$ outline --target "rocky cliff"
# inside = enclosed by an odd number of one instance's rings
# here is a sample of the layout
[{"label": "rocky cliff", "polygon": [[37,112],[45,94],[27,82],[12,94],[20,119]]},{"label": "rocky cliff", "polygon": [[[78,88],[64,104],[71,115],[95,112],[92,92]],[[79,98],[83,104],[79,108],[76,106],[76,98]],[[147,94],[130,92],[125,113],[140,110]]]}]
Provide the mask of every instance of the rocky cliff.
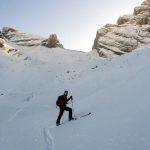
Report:
[{"label": "rocky cliff", "polygon": [[44,38],[39,36],[27,33],[20,32],[19,30],[9,27],[3,27],[1,34],[3,37],[4,38],[6,39],[10,42],[12,42],[20,46],[36,46],[41,45],[45,46],[49,48],[53,48],[60,47],[62,48],[63,46],[59,41],[56,35],[55,34],[49,35],[51,36],[47,39]]},{"label": "rocky cliff", "polygon": [[11,53],[13,55],[19,56],[22,54],[19,52],[20,51],[14,48],[8,44],[7,43],[2,35],[1,37],[0,35],[0,51],[1,51],[8,54],[9,53]]},{"label": "rocky cliff", "polygon": [[50,48],[54,48],[58,47],[63,48],[63,46],[59,41],[56,34],[51,34],[48,39],[42,41],[42,45],[47,47]]},{"label": "rocky cliff", "polygon": [[134,50],[141,47],[150,45],[150,0],[146,0],[139,6],[134,8],[134,11],[132,15],[128,15],[120,16],[118,19],[117,24],[107,24],[97,31],[97,34],[94,42],[93,49],[96,49],[100,57],[113,57],[117,55],[121,55]]}]

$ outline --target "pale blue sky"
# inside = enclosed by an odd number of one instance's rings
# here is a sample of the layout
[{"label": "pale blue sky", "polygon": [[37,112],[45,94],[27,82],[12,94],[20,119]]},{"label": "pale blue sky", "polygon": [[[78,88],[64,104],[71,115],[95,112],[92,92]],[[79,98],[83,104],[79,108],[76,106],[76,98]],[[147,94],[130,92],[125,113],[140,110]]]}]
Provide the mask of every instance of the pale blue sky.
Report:
[{"label": "pale blue sky", "polygon": [[60,41],[64,46],[66,48],[70,49],[87,51],[91,50],[97,30],[101,27],[107,23],[116,23],[118,17],[121,15],[132,13],[134,7],[141,4],[145,0],[0,0],[0,29],[4,26],[10,26],[18,29],[24,32],[34,33],[35,34],[40,35],[47,38],[51,33],[56,33]]}]

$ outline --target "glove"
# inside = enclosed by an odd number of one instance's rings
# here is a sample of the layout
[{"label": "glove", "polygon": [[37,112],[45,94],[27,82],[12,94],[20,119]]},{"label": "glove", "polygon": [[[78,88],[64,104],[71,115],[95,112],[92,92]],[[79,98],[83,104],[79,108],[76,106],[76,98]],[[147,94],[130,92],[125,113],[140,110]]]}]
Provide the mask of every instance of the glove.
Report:
[{"label": "glove", "polygon": [[70,96],[70,99],[73,100],[73,98],[74,97]]}]

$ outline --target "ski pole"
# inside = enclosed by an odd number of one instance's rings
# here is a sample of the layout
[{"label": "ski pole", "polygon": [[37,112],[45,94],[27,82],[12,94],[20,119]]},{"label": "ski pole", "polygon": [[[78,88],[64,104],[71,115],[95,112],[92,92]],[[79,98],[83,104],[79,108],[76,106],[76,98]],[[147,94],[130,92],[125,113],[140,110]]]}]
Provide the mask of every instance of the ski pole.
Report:
[{"label": "ski pole", "polygon": [[74,106],[73,101],[73,97],[71,101],[72,103],[72,112],[75,119],[75,117]]}]

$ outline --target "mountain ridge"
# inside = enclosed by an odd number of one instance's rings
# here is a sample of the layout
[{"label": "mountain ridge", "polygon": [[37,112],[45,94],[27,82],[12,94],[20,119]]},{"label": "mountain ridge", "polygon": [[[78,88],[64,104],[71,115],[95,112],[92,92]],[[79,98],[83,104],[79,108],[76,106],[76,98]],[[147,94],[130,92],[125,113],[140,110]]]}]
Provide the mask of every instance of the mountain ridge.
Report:
[{"label": "mountain ridge", "polygon": [[96,50],[100,57],[113,57],[127,53],[141,47],[150,46],[150,2],[149,0],[145,0],[140,6],[134,8],[134,11],[132,15],[125,15],[118,18],[117,24],[107,24],[98,30],[97,33],[93,46],[93,50],[94,48]]},{"label": "mountain ridge", "polygon": [[15,45],[24,46],[40,46],[40,45],[50,48],[56,48],[58,47],[63,48],[63,46],[59,41],[56,34],[51,34],[48,39],[43,38],[43,37],[28,33],[22,32],[14,28],[10,27],[3,27],[1,33],[3,37],[4,38],[10,42],[17,44]]}]

